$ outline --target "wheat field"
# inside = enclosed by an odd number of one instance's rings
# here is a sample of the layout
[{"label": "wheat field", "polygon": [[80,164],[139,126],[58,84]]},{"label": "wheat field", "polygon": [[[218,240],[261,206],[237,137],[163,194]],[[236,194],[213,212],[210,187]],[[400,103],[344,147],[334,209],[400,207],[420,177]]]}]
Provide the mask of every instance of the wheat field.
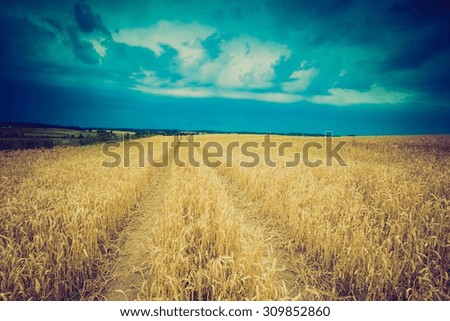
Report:
[{"label": "wheat field", "polygon": [[[413,136],[409,137],[342,137],[347,143],[341,152],[347,166],[285,166],[285,161],[293,158],[292,153],[273,157],[278,166],[271,167],[262,162],[251,168],[239,166],[247,157],[234,148],[230,167],[223,162],[219,167],[170,165],[166,168],[139,166],[138,149],[131,149],[131,166],[103,167],[102,145],[0,152],[0,300],[103,300],[116,299],[139,300],[450,300],[450,136]],[[263,140],[259,135],[200,135],[195,138],[203,145],[211,140],[226,145],[233,141],[246,142]],[[324,144],[324,138],[273,136],[277,144],[289,140],[298,148],[311,140]],[[157,146],[171,137],[152,137],[139,140],[144,144],[151,140]],[[323,150],[312,150],[311,159],[324,159]],[[180,157],[187,161],[186,151],[180,148]],[[198,147],[195,152],[197,160],[203,158]],[[264,151],[259,147],[252,151],[262,156]],[[165,157],[163,150],[157,150],[159,159]]]}]

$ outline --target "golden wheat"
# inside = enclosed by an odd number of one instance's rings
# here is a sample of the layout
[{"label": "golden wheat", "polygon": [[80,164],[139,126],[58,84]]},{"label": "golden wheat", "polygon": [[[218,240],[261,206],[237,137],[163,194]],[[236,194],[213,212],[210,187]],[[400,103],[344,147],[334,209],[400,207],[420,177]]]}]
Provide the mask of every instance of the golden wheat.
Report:
[{"label": "golden wheat", "polygon": [[[450,139],[447,135],[410,137],[344,138],[349,141],[341,153],[348,166],[338,166],[310,168],[302,165],[290,168],[283,165],[293,154],[275,157],[279,164],[274,168],[261,164],[252,168],[241,167],[238,162],[248,159],[234,149],[233,167],[221,166],[216,169],[171,166],[164,190],[162,209],[148,233],[139,298],[147,300],[270,300],[291,299],[314,300],[340,299],[361,300],[449,300],[450,239]],[[122,230],[132,218],[133,209],[158,168],[138,166],[137,149],[132,149],[132,167],[105,168],[100,165],[105,159],[100,146],[77,148],[58,148],[47,150],[4,151],[0,153],[0,300],[53,300],[102,299],[119,244],[117,240]],[[262,142],[262,136],[207,135],[199,138],[203,143],[214,140],[226,145],[233,140]],[[279,143],[289,138],[298,149],[311,138],[272,137]],[[311,159],[324,159],[324,150],[312,150]],[[165,139],[158,137],[149,140],[160,142]],[[263,149],[255,149],[262,158]],[[324,138],[313,138],[318,142],[324,142]]]},{"label": "golden wheat", "polygon": [[111,244],[123,227],[129,211],[150,179],[152,168],[125,167],[107,168],[100,166],[105,158],[98,146],[80,148],[56,148],[52,150],[33,150],[4,152],[0,153],[0,163],[1,169],[0,188],[0,291],[2,299],[25,300],[67,300],[89,298],[95,288],[93,282],[97,276],[105,273],[105,259],[112,250]]},{"label": "golden wheat", "polygon": [[243,223],[243,218],[234,206],[222,185],[219,177],[209,168],[180,168],[176,167],[172,169],[165,196],[163,213],[155,223],[154,228],[149,234],[147,267],[141,295],[141,299],[164,300],[261,300],[278,299],[286,296],[286,290],[282,281],[277,279],[277,263],[270,248],[265,247],[262,233],[257,229],[253,229]]},{"label": "golden wheat", "polygon": [[[245,198],[258,208],[262,222],[286,236],[284,241],[293,258],[300,256],[304,257],[299,268],[304,269],[304,259],[315,278],[304,281],[304,292],[312,288],[321,293],[318,299],[343,298],[366,300],[434,300],[449,299],[450,193],[449,138],[418,137],[414,138],[375,138],[371,139],[353,138],[344,156],[349,166],[308,168],[303,166],[290,168],[260,166],[256,168],[243,168],[235,164],[232,168],[222,167],[221,172],[232,184],[240,187]],[[315,158],[323,158],[323,153],[316,153]],[[298,144],[304,143],[308,139],[299,139]]]}]

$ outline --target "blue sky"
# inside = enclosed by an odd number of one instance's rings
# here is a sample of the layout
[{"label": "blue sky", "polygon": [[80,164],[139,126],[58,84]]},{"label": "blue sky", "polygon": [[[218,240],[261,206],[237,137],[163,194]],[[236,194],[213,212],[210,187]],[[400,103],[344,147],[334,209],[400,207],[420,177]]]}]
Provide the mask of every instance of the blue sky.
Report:
[{"label": "blue sky", "polygon": [[329,130],[339,134],[399,134],[450,133],[450,58],[450,5],[440,1],[401,0],[397,1],[376,1],[326,0],[318,2],[289,0],[207,1],[182,0],[121,1],[3,1],[0,7],[0,90],[1,106],[0,121],[26,121],[98,127],[202,129],[322,133]]}]

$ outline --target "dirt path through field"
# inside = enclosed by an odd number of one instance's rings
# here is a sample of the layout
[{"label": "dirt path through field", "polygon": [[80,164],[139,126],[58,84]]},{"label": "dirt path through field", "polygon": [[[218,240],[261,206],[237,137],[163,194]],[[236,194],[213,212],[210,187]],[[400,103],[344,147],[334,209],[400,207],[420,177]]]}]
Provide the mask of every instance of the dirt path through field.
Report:
[{"label": "dirt path through field", "polygon": [[160,214],[162,207],[164,190],[169,172],[169,168],[158,168],[154,173],[151,181],[134,211],[132,220],[123,232],[125,240],[117,259],[114,269],[111,274],[112,282],[105,296],[107,300],[137,300],[138,296],[143,280],[141,272],[145,261],[146,251],[145,245],[156,216]]},{"label": "dirt path through field", "polygon": [[111,301],[122,301],[139,300],[139,293],[144,279],[142,275],[142,270],[146,260],[146,243],[153,225],[156,217],[161,214],[164,198],[164,193],[170,172],[171,165],[173,161],[174,150],[170,149],[168,154],[161,156],[168,158],[168,166],[157,168],[153,171],[152,177],[150,183],[147,187],[133,212],[131,221],[124,231],[122,236],[124,241],[110,277],[113,281],[111,282],[105,295],[105,299]]},{"label": "dirt path through field", "polygon": [[[144,280],[142,273],[145,262],[146,250],[145,246],[156,217],[161,214],[166,186],[170,173],[170,165],[169,167],[157,168],[154,172],[154,176],[133,213],[133,218],[124,231],[124,241],[113,270],[110,276],[112,280],[105,296],[106,300],[139,300],[139,293]],[[300,288],[297,282],[298,276],[290,266],[289,259],[283,247],[286,241],[281,233],[272,229],[265,224],[256,205],[243,198],[238,188],[230,183],[220,170],[213,171],[220,179],[228,195],[237,211],[241,213],[245,224],[255,230],[263,229],[266,249],[272,249],[276,256],[277,266],[285,268],[279,273],[279,277],[286,285],[289,297],[293,298],[299,294]],[[172,164],[173,150],[171,150],[169,164]]]},{"label": "dirt path through field", "polygon": [[[300,293],[300,285],[298,284],[299,276],[290,260],[288,251],[286,251],[286,244],[289,243],[282,231],[275,230],[264,221],[257,205],[247,199],[245,199],[238,187],[231,184],[224,174],[222,170],[218,169],[214,171],[218,176],[223,184],[228,195],[237,211],[241,213],[245,224],[249,226],[254,230],[263,230],[266,248],[272,248],[276,258],[278,267],[283,267],[283,271],[281,271],[279,277],[285,284],[288,291],[289,298],[296,298]],[[199,155],[202,152],[200,148],[195,149]]]},{"label": "dirt path through field", "polygon": [[257,205],[247,199],[243,198],[242,194],[237,187],[229,183],[225,176],[216,171],[224,185],[227,192],[233,202],[235,207],[242,215],[245,221],[245,224],[247,224],[255,229],[262,229],[264,233],[267,247],[273,248],[278,267],[283,267],[283,271],[281,271],[279,276],[281,280],[283,280],[287,287],[289,298],[293,298],[300,294],[300,286],[298,283],[299,277],[291,265],[285,246],[287,241],[281,231],[275,230],[266,224],[261,216],[261,214]]}]

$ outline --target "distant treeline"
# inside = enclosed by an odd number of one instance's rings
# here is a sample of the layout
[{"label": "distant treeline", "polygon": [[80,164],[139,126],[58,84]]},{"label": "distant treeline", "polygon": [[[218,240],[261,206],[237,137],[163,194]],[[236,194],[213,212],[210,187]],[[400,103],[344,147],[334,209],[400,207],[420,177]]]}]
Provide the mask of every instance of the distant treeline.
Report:
[{"label": "distant treeline", "polygon": [[83,128],[76,126],[65,126],[49,124],[39,123],[19,122],[0,122],[0,127],[7,128],[7,127],[14,128],[54,128],[72,130],[81,131],[84,129]]},{"label": "distant treeline", "polygon": [[[161,129],[149,128],[145,129],[139,128],[128,128],[124,127],[112,128],[98,128],[90,127],[68,126],[38,123],[16,122],[0,122],[0,128],[4,128],[8,127],[13,128],[51,128],[90,132],[95,131],[112,132],[116,131],[133,132],[135,137],[142,137],[156,135],[167,135],[165,136],[181,134],[179,135],[216,134],[249,134],[264,135],[266,134],[292,136],[301,136],[320,137],[325,136],[325,133],[287,132],[274,132],[252,131],[226,131],[207,129]],[[355,136],[351,134],[346,135],[347,136]]]},{"label": "distant treeline", "polygon": [[179,135],[225,134],[265,135],[268,134],[274,135],[301,136],[322,137],[326,134],[321,134],[294,132],[288,133],[243,131],[231,132],[211,130],[191,130],[169,129],[141,129],[123,128],[107,129],[83,128],[76,126],[64,126],[33,123],[28,123],[0,122],[0,150],[26,149],[37,148],[52,148],[56,146],[82,146],[112,141],[117,141],[135,139],[158,135],[168,136]]},{"label": "distant treeline", "polygon": [[[52,148],[56,146],[82,146],[99,143],[110,141],[118,141],[122,139],[122,135],[118,135],[111,131],[103,130],[99,130],[95,132],[91,131],[84,131],[75,133],[62,134],[58,135],[52,134],[36,134],[13,131],[9,132],[0,132],[0,150],[31,149],[45,148],[46,149]],[[130,134],[125,134],[125,139],[130,139]]]},{"label": "distant treeline", "polygon": [[55,141],[51,139],[35,138],[12,139],[6,138],[0,138],[0,150],[6,150],[29,149],[35,149],[42,148],[47,149],[55,147]]}]

